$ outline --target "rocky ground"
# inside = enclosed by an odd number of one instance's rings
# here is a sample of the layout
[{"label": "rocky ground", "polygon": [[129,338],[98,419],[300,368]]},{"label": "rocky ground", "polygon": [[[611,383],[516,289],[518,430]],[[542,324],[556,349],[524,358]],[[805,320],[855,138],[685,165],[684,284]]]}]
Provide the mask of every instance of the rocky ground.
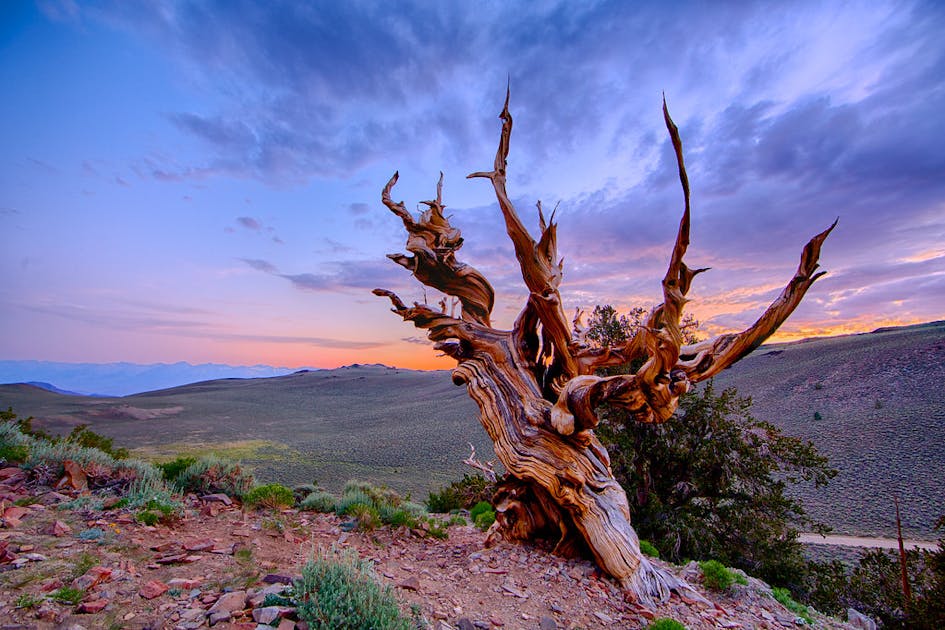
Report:
[{"label": "rocky ground", "polygon": [[[637,606],[588,561],[561,559],[539,549],[501,544],[486,549],[484,534],[472,526],[450,526],[448,539],[436,539],[423,531],[383,528],[368,532],[348,532],[344,521],[335,516],[294,510],[246,512],[221,495],[208,498],[186,497],[186,516],[169,525],[149,526],[137,523],[130,512],[120,509],[96,511],[58,508],[79,493],[28,487],[19,468],[0,469],[0,628],[201,628],[306,628],[288,607],[261,606],[267,593],[280,593],[314,553],[351,548],[374,565],[378,579],[394,588],[404,611],[432,630],[508,629],[639,628],[659,617],[675,618],[690,628],[794,628],[805,624],[773,599],[766,584],[753,579],[722,594],[702,588],[698,566],[672,567],[712,603],[674,597],[654,611]],[[842,622],[814,614],[816,628],[848,628]]]}]

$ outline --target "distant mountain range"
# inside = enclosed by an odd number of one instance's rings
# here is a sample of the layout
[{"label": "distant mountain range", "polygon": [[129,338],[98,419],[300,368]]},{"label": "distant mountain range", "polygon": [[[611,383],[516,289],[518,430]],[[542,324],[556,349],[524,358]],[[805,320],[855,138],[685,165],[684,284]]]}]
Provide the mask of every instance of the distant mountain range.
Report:
[{"label": "distant mountain range", "polygon": [[27,383],[58,393],[97,396],[122,396],[168,388],[200,381],[229,378],[250,378],[282,376],[296,371],[300,368],[275,367],[266,365],[243,366],[209,363],[195,365],[184,362],[170,364],[102,363],[69,363],[37,361],[0,360],[0,383]]}]

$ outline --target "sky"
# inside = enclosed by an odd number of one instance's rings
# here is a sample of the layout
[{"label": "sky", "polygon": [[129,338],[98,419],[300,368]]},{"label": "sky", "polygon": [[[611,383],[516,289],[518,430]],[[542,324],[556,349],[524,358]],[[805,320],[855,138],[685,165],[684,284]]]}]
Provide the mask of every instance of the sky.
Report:
[{"label": "sky", "polygon": [[688,307],[709,335],[746,328],[794,274],[804,242],[840,218],[822,253],[824,276],[782,328],[781,340],[945,319],[945,9],[937,2],[439,2],[7,1],[0,7],[0,359],[78,362],[207,362],[322,367],[375,362],[414,368],[450,367],[418,330],[400,320],[370,289],[391,288],[407,302],[440,300],[384,255],[405,251],[402,223],[380,203],[380,191],[395,170],[402,176],[392,195],[416,212],[420,201],[433,198],[440,170],[444,175],[444,202],[466,240],[458,258],[480,269],[497,290],[495,325],[509,328],[526,295],[489,181],[464,177],[492,166],[507,84],[514,118],[507,187],[524,221],[537,231],[536,200],[558,208],[559,250],[566,263],[561,291],[567,310],[609,303],[622,310],[656,304],[682,207],[682,196],[660,107],[663,93],[683,138],[694,203],[688,265],[713,268],[695,281]]}]

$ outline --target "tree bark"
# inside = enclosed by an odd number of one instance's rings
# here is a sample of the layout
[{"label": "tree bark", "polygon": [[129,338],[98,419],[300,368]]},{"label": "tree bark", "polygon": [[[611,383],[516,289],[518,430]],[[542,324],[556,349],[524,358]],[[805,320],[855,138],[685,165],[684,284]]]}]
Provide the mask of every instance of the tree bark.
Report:
[{"label": "tree bark", "polygon": [[[679,135],[663,102],[664,117],[677,157],[685,207],[663,285],[664,301],[647,317],[646,326],[622,347],[608,350],[592,347],[584,338],[579,316],[571,323],[566,319],[559,290],[564,265],[558,260],[555,217],[547,221],[538,202],[540,237],[536,242],[521,221],[506,191],[506,169],[512,126],[508,94],[501,115],[502,129],[493,169],[468,176],[490,179],[530,296],[511,331],[494,330],[489,323],[495,293],[481,273],[455,259],[463,238],[443,213],[441,173],[435,201],[422,202],[430,208],[414,220],[402,202],[394,203],[389,196],[399,176],[395,173],[382,192],[382,202],[402,220],[408,233],[407,250],[414,255],[394,254],[388,257],[412,272],[421,283],[458,298],[461,308],[460,318],[422,303],[408,307],[392,292],[377,288],[373,293],[390,298],[395,313],[425,330],[437,348],[457,361],[452,380],[466,389],[480,409],[480,421],[494,444],[495,453],[508,472],[495,497],[497,520],[488,538],[518,540],[550,539],[559,554],[589,553],[603,571],[617,579],[642,604],[667,598],[672,590],[689,589],[686,584],[646,560],[631,524],[626,494],[613,477],[607,452],[594,433],[597,406],[605,402],[627,408],[639,422],[664,422],[674,413],[679,396],[693,383],[722,370],[762,342],[790,314],[814,279],[821,244],[831,228],[814,238],[806,247],[798,273],[782,294],[755,325],[743,333],[684,347],[679,325],[691,280],[705,269],[692,270],[682,261],[689,243],[689,187]],[[625,364],[641,356],[645,361],[636,373],[607,377],[593,375],[598,368]]]}]

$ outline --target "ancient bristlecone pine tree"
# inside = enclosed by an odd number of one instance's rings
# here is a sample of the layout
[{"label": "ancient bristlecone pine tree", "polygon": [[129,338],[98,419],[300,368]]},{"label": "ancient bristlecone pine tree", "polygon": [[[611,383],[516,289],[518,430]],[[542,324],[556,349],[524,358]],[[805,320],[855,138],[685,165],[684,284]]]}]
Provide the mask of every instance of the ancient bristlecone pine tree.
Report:
[{"label": "ancient bristlecone pine tree", "polygon": [[[409,255],[395,254],[388,257],[411,272],[421,283],[458,299],[461,309],[457,315],[447,311],[445,300],[437,308],[419,303],[409,306],[389,290],[377,289],[373,293],[390,298],[396,314],[427,331],[436,348],[459,362],[451,375],[455,384],[463,384],[480,409],[480,418],[508,475],[496,495],[497,532],[509,539],[547,538],[555,542],[559,554],[590,553],[600,567],[646,604],[686,585],[650,564],[640,551],[637,537],[631,525],[626,494],[613,477],[607,452],[592,430],[599,423],[594,409],[605,402],[627,409],[638,422],[657,423],[671,418],[679,398],[694,383],[708,379],[758,347],[791,314],[813,282],[825,272],[816,272],[821,246],[833,226],[810,240],[803,250],[798,271],[762,316],[748,330],[685,346],[679,324],[691,281],[702,269],[690,269],[683,261],[689,241],[690,217],[689,187],[678,130],[663,104],[664,118],[675,150],[685,206],[663,284],[663,303],[654,308],[637,334],[621,347],[601,349],[586,342],[579,312],[571,323],[565,315],[559,290],[563,267],[557,255],[555,217],[547,222],[538,203],[539,238],[536,242],[522,223],[506,191],[506,168],[512,125],[507,98],[500,116],[503,124],[493,170],[468,175],[491,181],[530,296],[511,330],[497,330],[490,323],[495,291],[479,271],[455,258],[464,240],[443,213],[441,173],[435,200],[422,202],[428,207],[416,220],[401,202],[392,202],[391,191],[399,176],[396,172],[384,188],[381,201],[404,222]],[[638,358],[644,361],[635,373],[604,377],[595,374],[599,368],[627,365]]]}]

